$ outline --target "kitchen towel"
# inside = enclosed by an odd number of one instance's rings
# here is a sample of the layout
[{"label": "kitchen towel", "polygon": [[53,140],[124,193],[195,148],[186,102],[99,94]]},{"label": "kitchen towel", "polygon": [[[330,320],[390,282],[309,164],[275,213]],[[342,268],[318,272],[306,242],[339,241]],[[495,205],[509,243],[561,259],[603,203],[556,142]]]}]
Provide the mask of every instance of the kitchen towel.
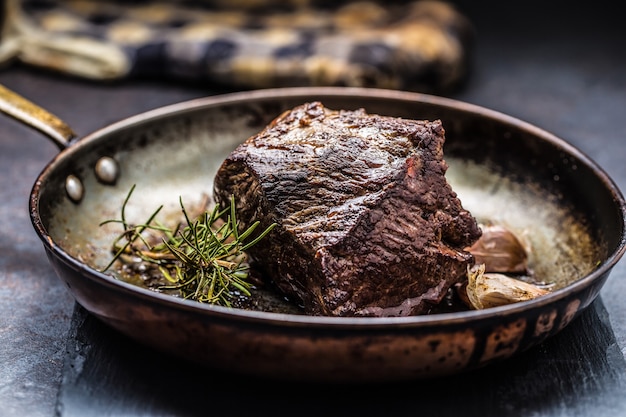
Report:
[{"label": "kitchen towel", "polygon": [[463,82],[468,75],[475,35],[471,24],[453,5],[441,0],[398,1],[260,0],[151,1],[59,0],[6,0],[2,12],[0,47],[0,63],[6,67],[16,62],[79,77],[102,81],[143,77],[210,82],[229,87],[246,89],[294,86],[320,86],[325,85],[371,87],[442,93],[454,88]]}]

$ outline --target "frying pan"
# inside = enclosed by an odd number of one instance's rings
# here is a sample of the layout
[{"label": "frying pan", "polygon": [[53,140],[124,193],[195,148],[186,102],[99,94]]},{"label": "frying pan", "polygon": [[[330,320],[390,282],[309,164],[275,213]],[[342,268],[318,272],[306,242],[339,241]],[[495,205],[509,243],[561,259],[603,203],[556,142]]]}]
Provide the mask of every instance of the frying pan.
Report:
[{"label": "frying pan", "polygon": [[[81,306],[108,325],[169,358],[188,361],[241,374],[300,381],[381,382],[442,376],[471,370],[501,361],[535,346],[563,329],[596,298],[612,269],[626,251],[625,199],[614,183],[596,163],[566,141],[528,123],[488,109],[445,98],[409,92],[339,87],[309,87],[260,90],[219,95],[167,106],[122,120],[77,140],[67,124],[4,88],[2,111],[42,131],[58,145],[61,151],[43,170],[33,186],[29,203],[31,220],[54,270]],[[449,167],[447,178],[465,206],[481,222],[501,223],[526,238],[532,248],[529,261],[536,275],[555,286],[552,292],[533,300],[488,309],[394,318],[313,317],[294,311],[279,297],[255,310],[208,305],[159,293],[99,271],[112,260],[111,246],[120,231],[114,224],[99,226],[105,220],[119,218],[121,207],[133,184],[136,188],[125,212],[130,222],[142,222],[161,204],[165,213],[180,212],[180,199],[187,204],[199,203],[203,194],[211,195],[213,178],[221,162],[235,146],[262,128],[283,111],[314,99],[333,109],[364,108],[367,112],[417,119],[441,119],[446,131],[444,154]]]}]

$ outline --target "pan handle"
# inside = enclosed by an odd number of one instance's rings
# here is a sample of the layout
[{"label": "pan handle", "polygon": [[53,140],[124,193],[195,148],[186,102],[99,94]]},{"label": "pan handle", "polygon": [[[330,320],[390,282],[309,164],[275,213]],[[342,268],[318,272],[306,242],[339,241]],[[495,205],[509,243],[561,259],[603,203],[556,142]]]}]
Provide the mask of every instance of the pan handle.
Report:
[{"label": "pan handle", "polygon": [[29,126],[40,131],[53,140],[56,145],[62,150],[68,147],[76,136],[72,129],[64,122],[56,116],[47,111],[0,84],[0,111]]}]

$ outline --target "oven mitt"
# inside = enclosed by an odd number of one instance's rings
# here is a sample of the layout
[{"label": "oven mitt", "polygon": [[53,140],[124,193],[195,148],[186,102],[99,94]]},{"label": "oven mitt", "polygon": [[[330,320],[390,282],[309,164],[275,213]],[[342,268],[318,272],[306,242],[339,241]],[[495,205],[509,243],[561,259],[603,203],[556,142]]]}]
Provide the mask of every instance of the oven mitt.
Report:
[{"label": "oven mitt", "polygon": [[467,77],[474,34],[472,24],[452,6],[442,1],[357,1],[292,0],[288,1],[222,0],[187,1],[5,0],[0,41],[0,62],[6,66],[15,61],[84,78],[103,81],[143,77],[213,82],[219,85],[242,89],[296,86],[349,86],[385,88],[429,92],[443,92],[456,86]]}]

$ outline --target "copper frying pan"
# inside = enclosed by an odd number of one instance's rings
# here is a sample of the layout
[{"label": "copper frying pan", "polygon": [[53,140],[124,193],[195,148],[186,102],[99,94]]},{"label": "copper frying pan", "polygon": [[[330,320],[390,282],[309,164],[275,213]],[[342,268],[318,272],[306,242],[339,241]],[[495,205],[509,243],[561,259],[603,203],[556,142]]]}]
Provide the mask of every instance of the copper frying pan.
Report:
[{"label": "copper frying pan", "polygon": [[[611,271],[626,251],[626,202],[615,184],[596,163],[564,140],[528,123],[491,110],[444,98],[406,92],[356,88],[310,87],[252,91],[214,96],[164,107],[122,120],[78,139],[64,122],[2,88],[2,111],[42,131],[58,145],[61,151],[42,171],[31,190],[30,217],[55,271],[81,305],[105,323],[165,355],[175,355],[212,367],[254,375],[304,381],[390,381],[446,375],[477,368],[511,357],[538,344],[560,331],[595,299]],[[127,215],[141,220],[162,203],[166,211],[179,210],[179,197],[192,204],[211,192],[214,173],[229,151],[286,109],[311,100],[321,100],[328,108],[365,108],[368,112],[413,118],[441,119],[446,130],[445,156],[450,167],[447,176],[463,203],[480,221],[496,220],[528,236],[534,248],[532,262],[536,272],[557,285],[556,291],[535,300],[484,310],[399,318],[347,318],[313,317],[295,313],[279,303],[262,311],[232,309],[179,299],[130,284],[99,270],[111,260],[110,244],[119,231],[97,226],[104,220],[116,217],[131,186],[137,185]]]}]

